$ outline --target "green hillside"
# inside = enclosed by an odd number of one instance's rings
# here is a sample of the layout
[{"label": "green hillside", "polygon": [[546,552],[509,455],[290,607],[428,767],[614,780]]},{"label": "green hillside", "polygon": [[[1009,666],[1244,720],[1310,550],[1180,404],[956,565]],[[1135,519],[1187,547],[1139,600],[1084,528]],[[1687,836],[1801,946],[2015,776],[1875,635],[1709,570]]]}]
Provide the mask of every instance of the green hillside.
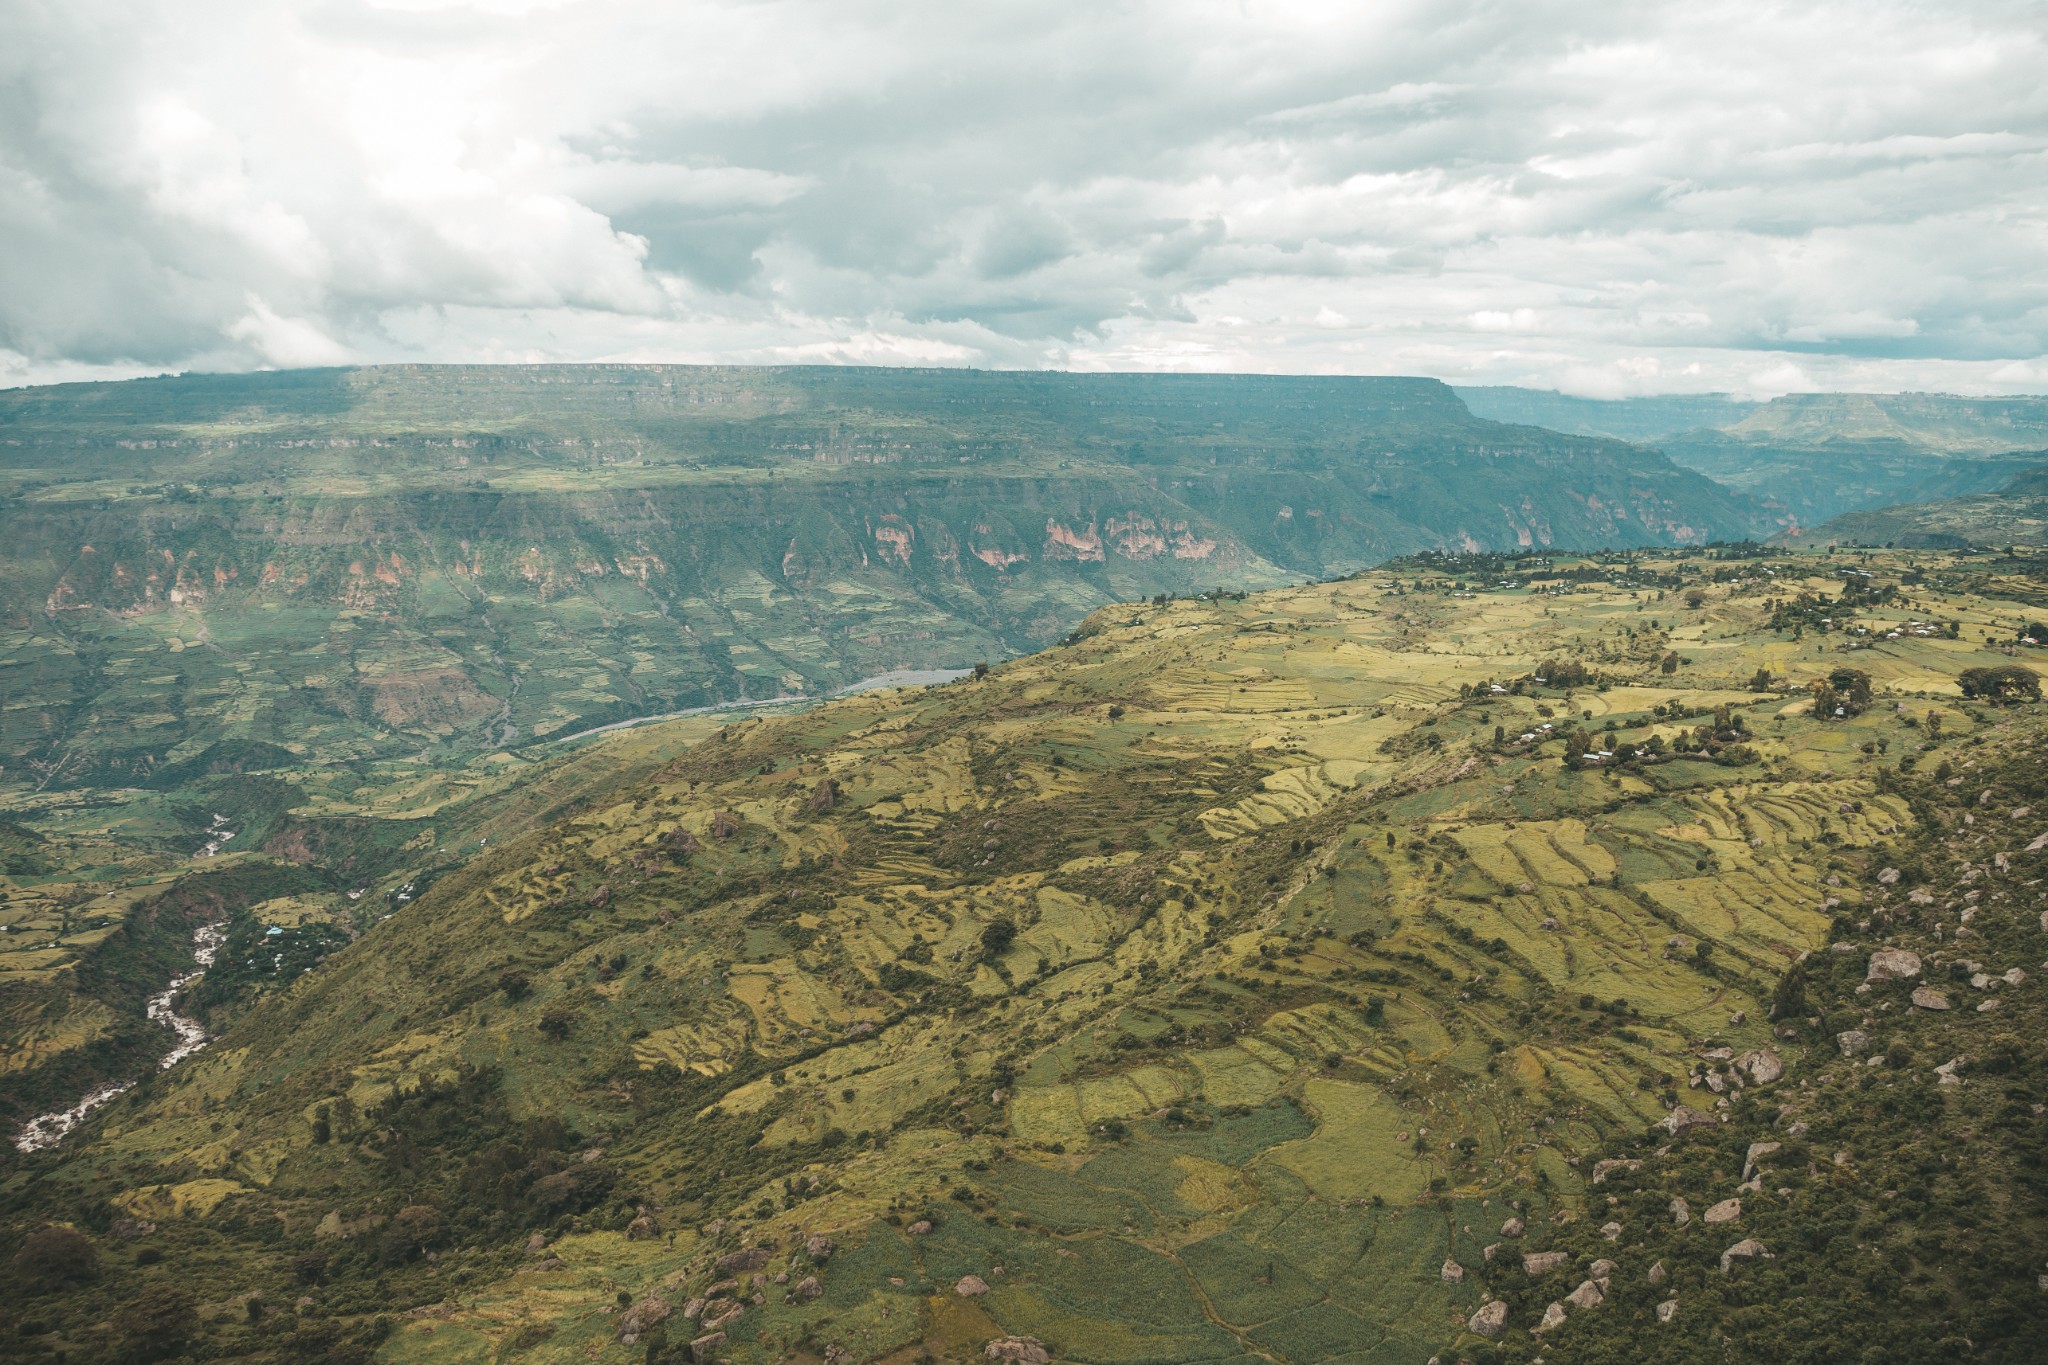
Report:
[{"label": "green hillside", "polygon": [[2048,545],[2048,466],[2023,467],[1996,491],[1846,514],[1793,537],[1801,544],[1885,545],[1958,548],[1976,546],[2037,548]]},{"label": "green hillside", "polygon": [[265,968],[292,906],[231,910],[210,1049],[120,1097],[54,1151],[14,1159],[0,1192],[18,1277],[3,1349],[28,1357],[446,1361],[1055,1359],[1084,1361],[1899,1360],[2029,1360],[2045,1314],[2035,1279],[2044,1220],[2039,900],[2043,719],[2019,634],[2032,581],[1967,556],[1730,553],[1409,559],[1341,582],[1099,610],[1064,645],[943,686],[880,692],[780,714],[635,729],[450,801],[409,856],[438,870],[346,947]]}]

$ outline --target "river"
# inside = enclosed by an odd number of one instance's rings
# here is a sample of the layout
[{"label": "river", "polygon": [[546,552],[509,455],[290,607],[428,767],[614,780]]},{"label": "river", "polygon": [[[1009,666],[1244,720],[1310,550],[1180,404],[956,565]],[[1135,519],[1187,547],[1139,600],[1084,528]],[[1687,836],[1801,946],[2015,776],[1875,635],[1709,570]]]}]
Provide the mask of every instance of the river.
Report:
[{"label": "river", "polygon": [[[214,959],[226,938],[225,924],[208,924],[196,929],[193,942],[193,970],[176,977],[162,991],[148,998],[146,1009],[147,1019],[167,1025],[178,1041],[159,1059],[158,1070],[166,1070],[205,1047],[211,1038],[200,1022],[175,1010],[174,1001],[178,993],[200,977]],[[93,1112],[135,1085],[134,1079],[106,1084],[94,1089],[69,1108],[40,1115],[26,1122],[14,1143],[21,1152],[34,1152],[55,1146]]]}]

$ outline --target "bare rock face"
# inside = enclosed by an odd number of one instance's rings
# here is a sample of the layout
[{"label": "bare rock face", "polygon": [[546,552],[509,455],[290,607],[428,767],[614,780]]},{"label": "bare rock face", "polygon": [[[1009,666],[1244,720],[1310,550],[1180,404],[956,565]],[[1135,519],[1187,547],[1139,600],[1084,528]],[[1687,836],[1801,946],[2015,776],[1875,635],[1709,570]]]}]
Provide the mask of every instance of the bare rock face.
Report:
[{"label": "bare rock face", "polygon": [[1050,1355],[1046,1348],[1038,1339],[1030,1337],[1006,1337],[990,1341],[984,1349],[985,1357],[992,1360],[1012,1361],[1027,1365],[1049,1365]]},{"label": "bare rock face", "polygon": [[1553,1302],[1547,1306],[1539,1323],[1531,1331],[1539,1334],[1546,1333],[1564,1324],[1566,1320],[1566,1313],[1562,1303]]},{"label": "bare rock face", "polygon": [[1446,1259],[1440,1270],[1440,1277],[1444,1282],[1456,1284],[1463,1282],[1466,1274],[1464,1267],[1453,1259]]},{"label": "bare rock face", "polygon": [[1861,1054],[1868,1049],[1870,1041],[1868,1034],[1861,1029],[1852,1029],[1836,1034],[1836,1042],[1842,1056],[1851,1057]]},{"label": "bare rock face", "polygon": [[1715,1204],[1704,1212],[1703,1221],[1710,1226],[1730,1223],[1740,1219],[1742,1208],[1741,1199],[1731,1198]]},{"label": "bare rock face", "polygon": [[1911,995],[1911,1004],[1917,1008],[1932,1011],[1948,1011],[1951,1007],[1948,995],[1930,987],[1923,986],[1914,989]]},{"label": "bare rock face", "polygon": [[1467,1329],[1477,1335],[1489,1339],[1498,1339],[1505,1330],[1509,1310],[1505,1301],[1495,1300],[1483,1305],[1468,1318]]},{"label": "bare rock face", "polygon": [[1691,1220],[1691,1212],[1687,1201],[1680,1197],[1674,1197],[1670,1202],[1669,1209],[1673,1217],[1675,1226],[1682,1227],[1687,1226]]},{"label": "bare rock face", "polygon": [[1743,1240],[1731,1246],[1721,1254],[1720,1263],[1721,1270],[1726,1273],[1736,1264],[1743,1264],[1760,1259],[1771,1259],[1771,1255],[1760,1241],[1752,1238]]},{"label": "bare rock face", "polygon": [[1658,1304],[1654,1311],[1659,1323],[1669,1323],[1675,1316],[1678,1306],[1678,1302],[1675,1298]]},{"label": "bare rock face", "polygon": [[1878,982],[1909,979],[1919,977],[1923,969],[1920,957],[1911,951],[1897,948],[1880,948],[1872,953],[1866,972],[1866,982]]},{"label": "bare rock face", "polygon": [[1514,1238],[1522,1236],[1525,1231],[1525,1223],[1518,1217],[1511,1217],[1501,1226],[1500,1236]]},{"label": "bare rock face", "polygon": [[1565,1301],[1579,1308],[1591,1308],[1604,1302],[1605,1295],[1596,1281],[1589,1278],[1570,1293]]},{"label": "bare rock face", "polygon": [[989,1292],[989,1285],[979,1276],[970,1274],[961,1278],[954,1287],[956,1295],[963,1297],[973,1297],[983,1295]]},{"label": "bare rock face", "polygon": [[1565,1264],[1569,1259],[1568,1253],[1559,1251],[1525,1254],[1523,1258],[1523,1267],[1526,1274],[1532,1277],[1547,1274]]}]

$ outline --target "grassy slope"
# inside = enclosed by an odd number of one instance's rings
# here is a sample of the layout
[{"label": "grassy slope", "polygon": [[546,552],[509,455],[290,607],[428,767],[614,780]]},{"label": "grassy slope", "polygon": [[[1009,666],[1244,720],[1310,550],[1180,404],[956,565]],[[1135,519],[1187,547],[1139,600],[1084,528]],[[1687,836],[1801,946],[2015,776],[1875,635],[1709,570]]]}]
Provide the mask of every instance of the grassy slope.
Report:
[{"label": "grassy slope", "polygon": [[[1506,1356],[1528,1357],[1535,1299],[1484,1254],[1511,1212],[1530,1225],[1517,1249],[1577,1249],[1607,1207],[1588,1165],[1679,1105],[1714,1107],[1687,1079],[1722,1049],[1775,1048],[1791,1071],[1768,1098],[1824,1073],[1826,1029],[1766,1020],[1782,974],[1844,914],[1875,911],[1872,871],[1964,791],[1899,773],[2012,739],[1953,702],[1955,673],[2005,656],[1978,642],[2012,607],[1973,566],[1922,557],[1908,614],[1962,622],[1959,640],[1770,633],[1766,602],[1812,588],[1823,559],[1588,564],[1539,593],[1513,565],[1457,567],[1476,596],[1422,566],[1251,598],[1099,612],[1080,642],[948,687],[863,697],[698,735],[639,730],[600,746],[527,814],[561,818],[471,856],[354,947],[247,1014],[214,1049],[118,1102],[76,1151],[25,1163],[7,1188],[17,1232],[54,1213],[106,1230],[117,1210],[157,1225],[132,1246],[102,1232],[109,1275],[98,1286],[25,1304],[29,1348],[91,1353],[123,1331],[97,1325],[154,1270],[134,1268],[135,1248],[158,1250],[211,1315],[202,1339],[229,1353],[335,1360],[372,1335],[388,1361],[600,1356],[620,1329],[617,1294],[682,1306],[725,1276],[713,1259],[759,1245],[770,1273],[821,1274],[823,1297],[787,1304],[779,1282],[724,1327],[733,1360],[902,1352],[968,1358],[1002,1331],[1040,1337],[1066,1359],[1422,1360],[1446,1348],[1485,1353],[1461,1326],[1488,1291],[1514,1303]],[[1558,740],[1512,737],[1587,713],[1631,746],[1681,736],[1725,703],[1761,759],[1733,767],[1685,757],[1608,772],[1564,768]],[[1857,719],[1823,725],[1795,694],[1749,689],[1759,666],[1795,682],[1844,662],[1870,671],[1881,702]],[[1609,674],[1606,688],[1486,690],[1564,655]],[[307,1308],[242,1326],[246,1291]],[[816,1231],[841,1244],[821,1268],[794,1246]],[[1862,1188],[1815,1181],[1812,1196],[1865,1201]],[[1921,753],[1929,708],[1945,715],[1935,753]],[[993,1288],[969,1299],[953,1287],[971,1273]]]}]

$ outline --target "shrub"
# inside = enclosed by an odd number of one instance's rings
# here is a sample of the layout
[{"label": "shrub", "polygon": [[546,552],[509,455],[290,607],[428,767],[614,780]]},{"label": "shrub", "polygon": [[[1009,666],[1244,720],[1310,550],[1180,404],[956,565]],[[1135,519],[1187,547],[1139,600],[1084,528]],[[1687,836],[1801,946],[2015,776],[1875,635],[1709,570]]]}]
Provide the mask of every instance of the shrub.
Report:
[{"label": "shrub", "polygon": [[98,1255],[89,1239],[74,1229],[52,1225],[30,1234],[13,1258],[12,1267],[17,1284],[44,1291],[59,1291],[92,1282],[99,1276]]}]

